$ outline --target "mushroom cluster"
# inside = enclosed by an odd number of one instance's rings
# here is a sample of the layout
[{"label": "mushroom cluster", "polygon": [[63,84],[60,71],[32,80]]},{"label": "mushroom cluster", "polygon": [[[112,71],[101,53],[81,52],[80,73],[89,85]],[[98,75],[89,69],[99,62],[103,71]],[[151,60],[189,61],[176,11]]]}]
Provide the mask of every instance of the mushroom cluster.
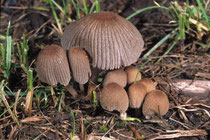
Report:
[{"label": "mushroom cluster", "polygon": [[[100,97],[101,106],[106,110],[111,111],[116,110],[125,115],[128,108],[128,107],[136,109],[135,110],[136,115],[137,117],[140,113],[140,108],[142,105],[142,112],[146,119],[149,119],[154,116],[157,115],[161,116],[166,114],[169,108],[169,103],[167,95],[163,92],[159,90],[156,89],[157,83],[148,78],[145,78],[141,79],[141,75],[138,71],[138,68],[134,66],[130,66],[125,68],[125,72],[123,69],[115,70],[108,72],[105,77],[103,83],[103,88]],[[125,86],[128,85],[127,95],[126,92],[123,88],[127,87]],[[121,109],[123,108],[124,110]]]}]

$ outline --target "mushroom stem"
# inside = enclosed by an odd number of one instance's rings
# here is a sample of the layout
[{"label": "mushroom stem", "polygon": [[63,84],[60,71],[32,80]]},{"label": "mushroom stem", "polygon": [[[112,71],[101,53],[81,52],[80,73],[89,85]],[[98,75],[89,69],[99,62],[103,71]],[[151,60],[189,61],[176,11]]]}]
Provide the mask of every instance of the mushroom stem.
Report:
[{"label": "mushroom stem", "polygon": [[139,108],[135,108],[135,117],[139,117],[140,115],[140,109]]},{"label": "mushroom stem", "polygon": [[120,112],[120,117],[123,119],[127,118],[127,113],[125,112]]},{"label": "mushroom stem", "polygon": [[97,81],[99,74],[101,71],[101,70],[96,67],[94,67],[92,71],[92,75],[90,79],[93,83],[97,83]]},{"label": "mushroom stem", "polygon": [[92,95],[93,91],[96,89],[97,85],[97,83],[96,85],[99,74],[101,70],[95,67],[94,67],[92,71],[92,75],[88,83],[88,89],[86,99],[88,99],[91,103],[93,98]]},{"label": "mushroom stem", "polygon": [[80,84],[79,82],[79,87],[81,92],[84,93],[84,84]]},{"label": "mushroom stem", "polygon": [[71,95],[75,98],[79,95],[78,94],[75,89],[74,89],[72,85],[68,84],[66,87],[66,88]]},{"label": "mushroom stem", "polygon": [[54,88],[51,86],[50,85],[51,89],[51,93],[54,104],[55,107],[57,104],[57,100],[55,94]]}]

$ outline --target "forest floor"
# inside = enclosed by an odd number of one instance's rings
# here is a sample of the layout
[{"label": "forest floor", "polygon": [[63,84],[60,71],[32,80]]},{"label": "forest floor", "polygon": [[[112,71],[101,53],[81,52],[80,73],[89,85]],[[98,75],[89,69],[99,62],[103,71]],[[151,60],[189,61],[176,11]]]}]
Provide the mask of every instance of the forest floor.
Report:
[{"label": "forest floor", "polygon": [[[209,46],[198,45],[197,42],[209,45],[210,39],[210,32],[205,32],[200,39],[193,35],[187,34],[185,39],[179,39],[171,51],[163,57],[161,61],[157,63],[157,61],[167,49],[175,41],[175,35],[173,35],[159,46],[154,52],[147,57],[150,61],[142,67],[141,71],[142,77],[152,79],[158,83],[157,89],[164,91],[168,96],[170,104],[170,109],[166,115],[148,120],[142,115],[138,117],[142,122],[132,121],[125,121],[120,119],[118,112],[109,112],[102,109],[99,104],[95,109],[91,103],[82,96],[75,99],[61,85],[55,88],[56,98],[60,103],[55,104],[50,89],[45,88],[39,81],[36,76],[36,72],[34,72],[35,79],[33,83],[34,89],[34,96],[32,104],[32,113],[30,117],[25,113],[24,108],[26,100],[27,88],[27,75],[18,63],[19,58],[16,47],[18,43],[23,43],[23,34],[25,34],[29,46],[28,55],[28,63],[32,69],[35,68],[36,59],[42,45],[55,44],[60,44],[60,36],[55,32],[55,28],[56,23],[49,4],[41,0],[34,1],[18,0],[5,0],[1,1],[0,22],[0,35],[6,34],[9,21],[11,22],[10,31],[14,45],[14,50],[11,61],[10,78],[5,79],[2,68],[0,69],[1,93],[8,93],[0,98],[0,139],[72,139],[92,139],[90,140],[103,139],[105,140],[112,139],[126,140],[131,139],[181,139],[204,140],[210,139],[210,50]],[[161,9],[153,9],[144,12],[128,20],[136,26],[142,35],[145,43],[141,57],[134,65],[139,67],[148,60],[142,57],[159,41],[170,33],[177,27],[170,23],[173,19]],[[153,0],[100,0],[101,11],[112,11],[124,17],[127,17],[139,9],[154,5]],[[198,81],[197,89],[189,91],[182,90],[180,85],[188,83],[189,86]],[[78,85],[72,79],[71,83],[79,94],[81,94]],[[160,5],[170,6],[170,2],[163,0],[158,0]],[[135,117],[133,110],[129,108],[128,116]],[[42,7],[49,10],[35,9],[31,7]],[[72,11],[72,20],[76,17],[74,9]],[[5,44],[4,37],[0,38],[0,43]],[[89,8],[93,2],[88,0],[87,5]],[[190,5],[196,5],[196,1],[191,0]],[[105,71],[100,74],[100,78],[103,78]],[[3,81],[7,83],[3,89]],[[57,1],[61,6],[63,2]],[[180,1],[180,5],[183,5],[183,1]]]}]

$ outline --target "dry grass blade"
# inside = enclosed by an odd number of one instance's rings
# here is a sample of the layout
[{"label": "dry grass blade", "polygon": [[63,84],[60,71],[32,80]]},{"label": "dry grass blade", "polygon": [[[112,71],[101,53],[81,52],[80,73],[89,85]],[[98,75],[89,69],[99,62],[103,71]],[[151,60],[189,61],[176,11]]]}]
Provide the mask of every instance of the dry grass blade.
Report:
[{"label": "dry grass blade", "polygon": [[13,110],[13,112],[17,117],[17,111],[16,111],[18,100],[21,90],[19,89],[16,94],[15,97],[15,102]]},{"label": "dry grass blade", "polygon": [[207,134],[208,133],[204,130],[173,130],[171,131],[172,130],[168,131],[164,134],[160,134],[156,137],[155,138],[151,138],[151,140],[162,139],[169,139],[182,137],[186,137],[199,136],[206,136]]},{"label": "dry grass blade", "polygon": [[31,116],[32,111],[32,107],[33,93],[33,87],[31,90],[30,88],[26,96],[25,110],[26,115]]},{"label": "dry grass blade", "polygon": [[0,96],[4,104],[12,118],[14,122],[16,122],[19,126],[19,122],[16,115],[14,114],[10,108],[9,104],[4,94],[4,90],[3,86],[1,90],[0,88]]},{"label": "dry grass blade", "polygon": [[42,119],[38,117],[30,117],[26,118],[20,121],[22,123],[35,122],[43,120]]}]

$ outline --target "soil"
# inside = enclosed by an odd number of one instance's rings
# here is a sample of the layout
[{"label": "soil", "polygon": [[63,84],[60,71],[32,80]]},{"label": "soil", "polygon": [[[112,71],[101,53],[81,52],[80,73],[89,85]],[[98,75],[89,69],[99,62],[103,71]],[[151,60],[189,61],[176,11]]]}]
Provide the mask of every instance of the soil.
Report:
[{"label": "soil", "polygon": [[[90,101],[85,100],[85,94],[80,92],[78,84],[71,79],[71,83],[80,95],[78,98],[73,98],[69,92],[65,90],[65,94],[62,94],[60,89],[65,87],[60,85],[55,89],[56,99],[60,99],[63,107],[54,104],[50,90],[45,88],[40,83],[36,77],[34,84],[35,88],[34,95],[39,96],[40,101],[37,101],[38,97],[34,97],[33,102],[32,116],[28,116],[24,111],[26,97],[24,92],[27,88],[27,80],[26,75],[21,68],[12,69],[8,87],[15,93],[20,92],[22,98],[16,103],[16,108],[12,108],[19,121],[19,124],[14,121],[8,112],[0,116],[0,139],[70,139],[70,135],[73,131],[75,126],[75,132],[74,139],[118,139],[122,140],[135,139],[142,139],[141,135],[146,139],[181,139],[204,140],[210,139],[210,95],[208,89],[206,96],[187,96],[173,84],[175,80],[189,80],[193,81],[200,80],[209,82],[210,78],[210,48],[196,45],[197,38],[187,35],[186,40],[178,42],[169,54],[164,57],[160,63],[155,63],[174,40],[174,38],[169,39],[164,43],[154,52],[148,57],[152,60],[141,69],[142,77],[152,79],[158,83],[157,88],[165,92],[169,98],[170,104],[170,108],[167,114],[162,117],[155,117],[147,121],[142,114],[138,117],[142,122],[132,121],[124,121],[120,119],[118,112],[109,112],[102,109],[99,105],[96,109]],[[42,45],[55,44],[60,44],[60,36],[53,32],[53,25],[55,22],[51,11],[47,11],[35,10],[30,7],[37,6],[50,8],[48,5],[40,0],[35,1],[17,0],[2,0],[1,2],[0,14],[1,18],[0,25],[0,34],[5,35],[7,28],[8,22],[11,21],[11,26],[10,33],[13,39],[18,42],[22,41],[22,36],[24,33],[29,41],[29,63],[34,68],[36,59]],[[172,20],[163,10],[155,9],[141,13],[130,20],[139,30],[144,38],[145,44],[142,56],[158,42],[158,41],[176,28],[168,23]],[[112,11],[124,17],[126,17],[139,9],[150,6],[154,4],[152,0],[101,0],[100,2],[102,11]],[[15,104],[15,96],[6,96],[9,105]],[[146,60],[140,57],[138,61],[134,64],[139,67]],[[168,6],[170,2],[165,0],[157,0],[159,4]],[[209,32],[199,41],[206,43],[209,38]],[[0,99],[0,112],[4,112],[6,108]],[[133,109],[128,109],[128,116],[135,117]],[[196,0],[190,0],[190,4],[196,4]],[[40,92],[44,92],[47,94],[38,94],[36,88]],[[100,73],[100,77],[104,76],[105,71]],[[4,78],[0,72],[0,76],[1,82]],[[16,53],[12,61],[18,58]],[[71,17],[75,17],[75,12],[74,10]],[[47,95],[47,102],[45,101],[44,95]],[[87,1],[89,7],[92,1]],[[5,8],[6,5],[14,8]],[[61,4],[63,1],[56,1]],[[1,39],[0,43],[5,43]],[[177,2],[184,3],[181,0]],[[85,85],[86,90],[88,85]]]}]

